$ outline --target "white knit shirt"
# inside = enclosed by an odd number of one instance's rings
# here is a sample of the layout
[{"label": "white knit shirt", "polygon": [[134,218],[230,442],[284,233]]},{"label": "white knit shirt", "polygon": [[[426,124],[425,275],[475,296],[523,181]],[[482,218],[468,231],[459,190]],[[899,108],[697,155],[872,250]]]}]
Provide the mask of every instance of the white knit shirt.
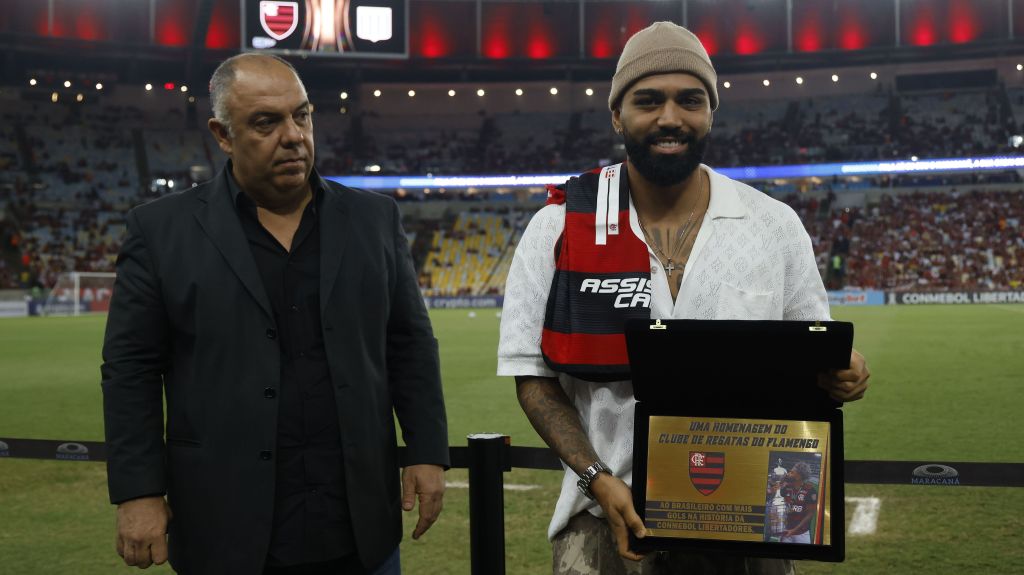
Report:
[{"label": "white knit shirt", "polygon": [[[651,318],[659,319],[830,320],[827,296],[815,260],[809,236],[795,212],[788,206],[744,184],[725,177],[702,165],[710,180],[710,202],[687,264],[677,299],[673,302],[665,272],[649,246],[652,282]],[[555,270],[554,247],[564,228],[565,205],[547,205],[534,216],[517,246],[507,281],[501,320],[497,375],[558,377],[580,416],[585,431],[599,458],[620,478],[631,486],[635,399],[630,381],[603,383],[586,382],[552,371],[543,360],[540,347],[547,300]],[[572,516],[585,509],[601,518],[602,509],[577,491],[577,475],[566,466],[561,491],[548,531],[549,540],[565,527]],[[629,205],[631,230],[643,241],[632,198]]]}]

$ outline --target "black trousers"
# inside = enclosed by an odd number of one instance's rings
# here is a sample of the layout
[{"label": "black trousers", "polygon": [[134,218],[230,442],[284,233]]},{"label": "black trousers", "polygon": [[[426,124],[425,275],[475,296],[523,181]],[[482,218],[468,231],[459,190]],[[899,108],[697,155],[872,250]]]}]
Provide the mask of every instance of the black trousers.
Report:
[{"label": "black trousers", "polygon": [[353,554],[345,557],[325,562],[282,567],[276,566],[266,566],[262,575],[366,575],[367,572],[360,562],[357,555]]}]

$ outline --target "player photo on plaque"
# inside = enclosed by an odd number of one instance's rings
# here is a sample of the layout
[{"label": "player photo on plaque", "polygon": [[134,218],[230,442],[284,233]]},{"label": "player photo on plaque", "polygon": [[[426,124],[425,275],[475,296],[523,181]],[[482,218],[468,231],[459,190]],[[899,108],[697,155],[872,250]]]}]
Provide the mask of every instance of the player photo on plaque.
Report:
[{"label": "player photo on plaque", "polygon": [[[830,364],[846,368],[852,346],[852,325],[833,322],[711,322],[676,320],[665,322],[632,322],[626,330],[636,397],[633,484],[634,505],[648,532],[644,540],[631,538],[631,548],[641,552],[678,548],[730,552],[750,556],[842,561],[844,554],[842,411],[816,385],[816,374]],[[661,360],[668,349],[692,349],[707,367],[694,367],[684,381],[665,369]],[[750,349],[751,359],[716,362],[715,350]],[[762,370],[769,355],[783,366]],[[758,365],[758,374],[746,373],[750,365]]]},{"label": "player photo on plaque", "polygon": [[819,498],[822,486],[826,484],[823,452],[804,453],[779,451],[770,453],[769,460],[776,458],[777,464],[768,477],[766,499],[766,517],[764,540],[771,542],[822,544],[827,540],[827,501]]}]

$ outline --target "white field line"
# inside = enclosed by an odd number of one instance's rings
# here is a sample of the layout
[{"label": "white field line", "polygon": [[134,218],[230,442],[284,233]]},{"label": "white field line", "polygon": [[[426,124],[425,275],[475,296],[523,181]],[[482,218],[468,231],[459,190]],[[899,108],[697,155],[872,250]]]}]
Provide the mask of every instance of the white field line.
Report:
[{"label": "white field line", "polygon": [[[540,485],[532,484],[504,484],[503,486],[505,490],[514,491],[528,491],[540,488]],[[468,488],[470,483],[463,481],[455,481],[453,482],[447,482],[445,487],[452,488]]]},{"label": "white field line", "polygon": [[876,497],[845,497],[846,503],[855,504],[854,512],[848,528],[848,534],[853,535],[869,535],[875,533],[877,526],[877,520],[880,509],[881,503],[880,499]]}]

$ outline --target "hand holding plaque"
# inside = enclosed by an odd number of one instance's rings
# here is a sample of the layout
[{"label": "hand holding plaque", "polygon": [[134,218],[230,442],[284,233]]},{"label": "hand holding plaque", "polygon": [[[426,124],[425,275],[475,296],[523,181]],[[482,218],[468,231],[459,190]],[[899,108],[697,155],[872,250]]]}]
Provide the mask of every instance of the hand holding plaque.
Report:
[{"label": "hand holding plaque", "polygon": [[646,536],[646,530],[644,524],[635,509],[631,490],[621,479],[609,474],[602,473],[597,476],[592,484],[591,490],[604,511],[613,535],[619,555],[624,558],[636,561],[643,559],[643,555],[631,550],[629,546],[629,535],[641,539]]},{"label": "hand holding plaque", "polygon": [[868,387],[868,381],[870,374],[864,356],[856,350],[852,350],[849,369],[830,371],[819,374],[818,385],[827,392],[832,399],[841,402],[848,402],[862,399]]}]

